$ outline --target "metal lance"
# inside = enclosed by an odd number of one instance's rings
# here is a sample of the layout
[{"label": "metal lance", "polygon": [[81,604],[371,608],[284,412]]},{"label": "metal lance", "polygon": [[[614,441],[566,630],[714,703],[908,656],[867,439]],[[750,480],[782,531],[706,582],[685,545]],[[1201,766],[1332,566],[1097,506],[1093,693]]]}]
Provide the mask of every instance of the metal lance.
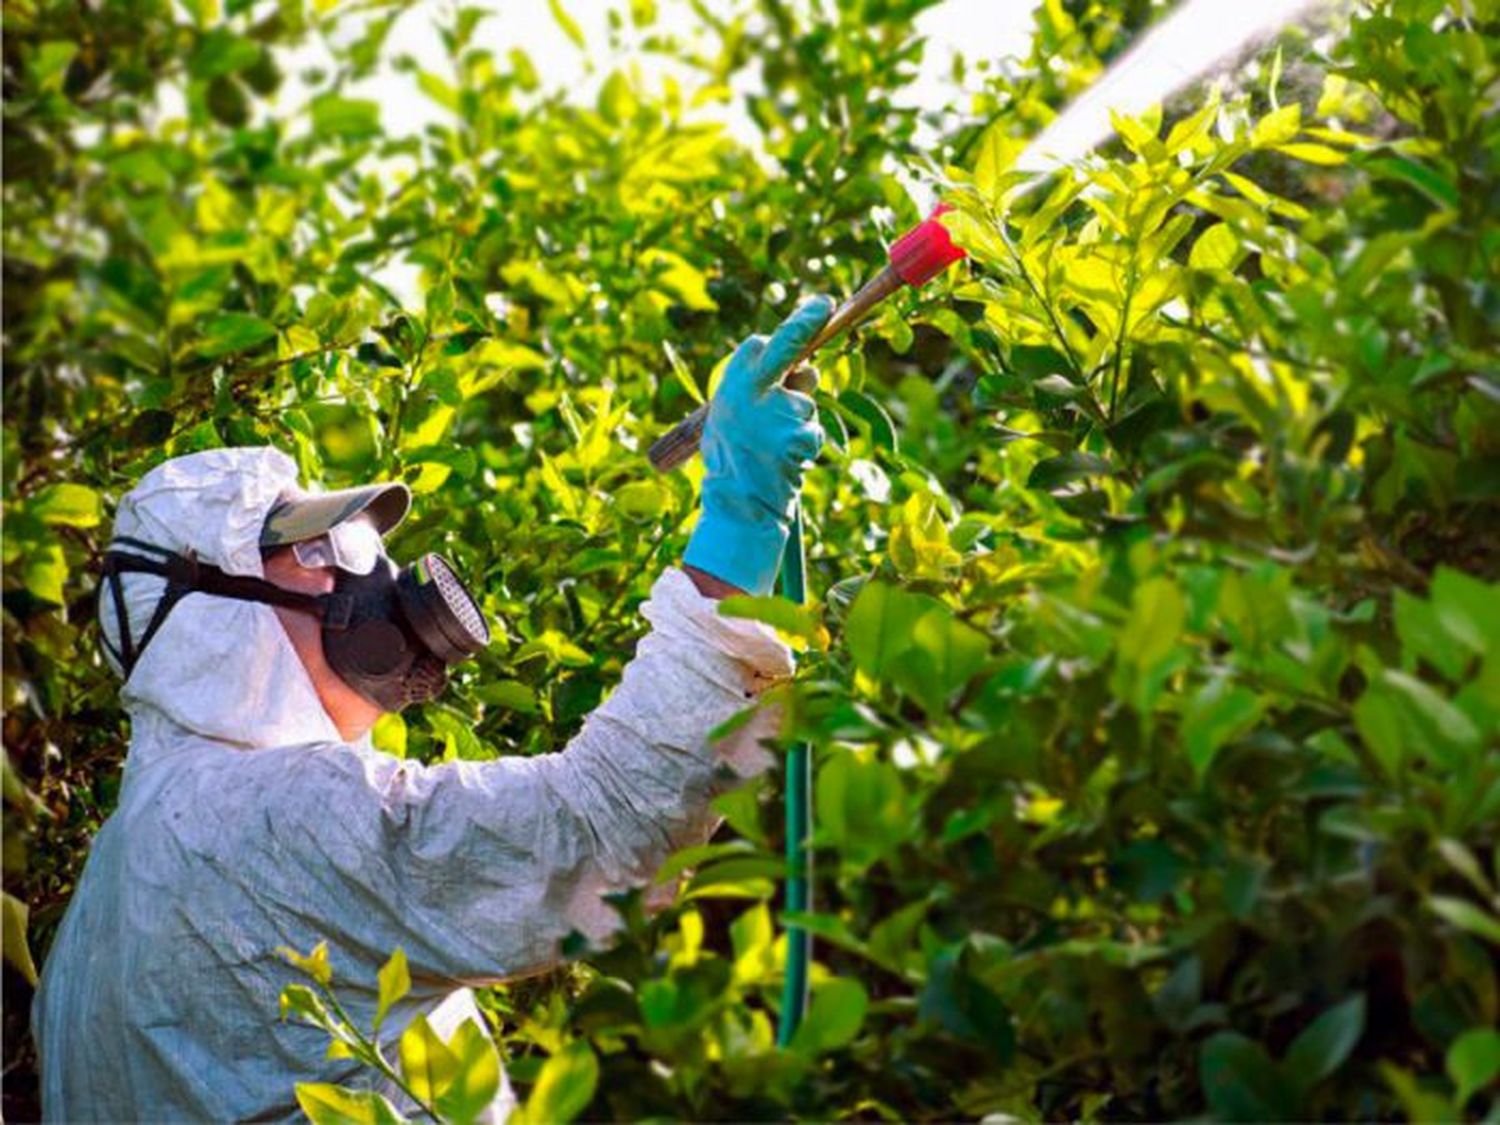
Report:
[{"label": "metal lance", "polygon": [[[937,217],[951,208],[941,204],[928,218],[897,240],[890,248],[888,265],[835,310],[823,328],[796,357],[789,370],[793,370],[827,343],[858,323],[881,302],[904,286],[919,287],[965,255],[954,243]],[[705,403],[649,447],[648,458],[655,469],[664,472],[674,470],[698,452],[708,408]]]}]

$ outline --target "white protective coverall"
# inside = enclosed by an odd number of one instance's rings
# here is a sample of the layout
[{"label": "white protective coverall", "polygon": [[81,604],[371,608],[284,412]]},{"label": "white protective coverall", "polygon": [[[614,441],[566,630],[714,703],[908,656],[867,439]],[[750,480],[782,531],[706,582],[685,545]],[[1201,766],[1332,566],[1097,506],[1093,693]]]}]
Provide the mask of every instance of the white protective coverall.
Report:
[{"label": "white protective coverall", "polygon": [[[355,1022],[368,1029],[374,1012],[376,970],[398,945],[408,954],[413,989],[382,1029],[392,1041],[415,1015],[427,1013],[444,1036],[477,1011],[466,985],[498,981],[557,963],[561,938],[576,930],[598,941],[617,925],[601,894],[647,883],[672,849],[705,840],[715,825],[709,799],[768,765],[766,714],[711,748],[706,733],[746,707],[762,687],[791,673],[791,654],[765,626],[723,618],[683,573],[669,569],[641,609],[651,626],[615,690],[562,753],[425,767],[340,739],[272,608],[261,604],[191,593],[174,608],[121,690],[133,727],[117,809],[102,828],[46,963],[33,1011],[48,1120],[272,1120],[298,1116],[293,1084],[313,1080],[379,1089],[400,1106],[400,1096],[349,1060],[326,1060],[324,1033],[278,1019],[281,988],[298,977],[276,951],[328,942],[336,982]],[[233,574],[262,576],[258,536],[269,508],[295,484],[295,465],[273,449],[214,450],[167,462],[150,472],[119,505],[115,533],[186,551]],[[124,578],[134,632],[140,636],[163,582],[156,576],[129,574]],[[500,1120],[513,1097],[507,1084],[491,1111]],[[107,636],[117,641],[110,610],[100,616]]]}]

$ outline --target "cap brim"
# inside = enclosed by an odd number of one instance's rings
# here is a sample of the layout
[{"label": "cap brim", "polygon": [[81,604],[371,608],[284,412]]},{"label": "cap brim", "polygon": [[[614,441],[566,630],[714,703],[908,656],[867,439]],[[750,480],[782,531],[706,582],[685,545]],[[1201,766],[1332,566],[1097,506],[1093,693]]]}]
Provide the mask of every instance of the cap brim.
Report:
[{"label": "cap brim", "polygon": [[330,492],[300,496],[280,502],[268,515],[263,526],[260,541],[262,547],[282,546],[314,538],[361,513],[368,514],[382,537],[401,523],[410,508],[412,494],[405,484],[392,482]]}]

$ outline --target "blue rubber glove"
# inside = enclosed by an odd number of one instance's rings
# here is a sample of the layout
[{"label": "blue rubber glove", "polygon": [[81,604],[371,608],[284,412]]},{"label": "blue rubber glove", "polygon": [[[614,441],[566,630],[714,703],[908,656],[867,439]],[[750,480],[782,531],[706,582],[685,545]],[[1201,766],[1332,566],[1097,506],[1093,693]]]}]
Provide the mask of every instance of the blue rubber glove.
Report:
[{"label": "blue rubber glove", "polygon": [[804,468],[821,447],[823,436],[812,397],[780,385],[787,368],[829,319],[834,306],[826,296],[806,299],[769,339],[756,335],[742,343],[731,358],[709,408],[700,446],[706,471],[702,491],[702,512],[685,553],[685,563],[753,594],[770,594],[778,570]]}]

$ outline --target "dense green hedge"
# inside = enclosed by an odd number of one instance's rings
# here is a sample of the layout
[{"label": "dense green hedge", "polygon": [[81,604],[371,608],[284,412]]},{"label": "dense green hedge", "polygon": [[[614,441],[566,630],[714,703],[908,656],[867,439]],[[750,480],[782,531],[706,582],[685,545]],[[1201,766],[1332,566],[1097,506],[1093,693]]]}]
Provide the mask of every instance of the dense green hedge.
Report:
[{"label": "dense green hedge", "polygon": [[[443,549],[479,582],[503,636],[445,700],[377,729],[384,748],[426,759],[557,750],[614,681],[638,631],[633,607],[683,545],[695,484],[650,473],[643,447],[686,411],[734,340],[772,325],[805,290],[847,293],[882,262],[882,244],[919,217],[902,178],[921,179],[958,206],[950,226],[973,260],[920,294],[906,294],[823,365],[822,415],[833,441],[807,487],[814,608],[750,607],[802,635],[803,677],[784,697],[787,736],[812,743],[817,763],[814,1000],[808,1028],[789,1050],[772,1044],[780,973],[778,780],[724,800],[730,825],[709,850],[684,857],[677,904],[646,919],[612,952],[486,999],[530,1118],[1148,1118],[1480,1117],[1496,1113],[1500,754],[1500,10],[1493,1],[1378,0],[1237,70],[1237,85],[1121,124],[1122,142],[1034,195],[1010,168],[1016,149],[1160,11],[1152,5],[1046,0],[1026,61],[969,55],[947,113],[903,108],[924,0],[700,3],[709,50],[654,32],[652,0],[634,0],[610,33],[680,59],[681,85],[615,70],[592,105],[552,91],[527,58],[477,48],[478,8],[441,13],[451,68],[432,75],[401,61],[391,4],[103,1],[96,8],[29,0],[5,9],[4,448],[6,1113],[28,1111],[23,933],[43,955],[93,831],[111,806],[126,732],[91,624],[94,568],[115,499],[161,457],[222,444],[275,442],[326,486],[400,475],[420,494],[394,552]],[[447,115],[420,137],[390,139],[355,83],[392,58]],[[334,57],[305,109],[279,90],[288,45],[328,35]],[[738,143],[702,108],[744,90],[757,144]],[[424,301],[403,310],[379,281],[400,260],[421,266]],[[186,93],[181,118],[154,109],[166,87]]]}]

